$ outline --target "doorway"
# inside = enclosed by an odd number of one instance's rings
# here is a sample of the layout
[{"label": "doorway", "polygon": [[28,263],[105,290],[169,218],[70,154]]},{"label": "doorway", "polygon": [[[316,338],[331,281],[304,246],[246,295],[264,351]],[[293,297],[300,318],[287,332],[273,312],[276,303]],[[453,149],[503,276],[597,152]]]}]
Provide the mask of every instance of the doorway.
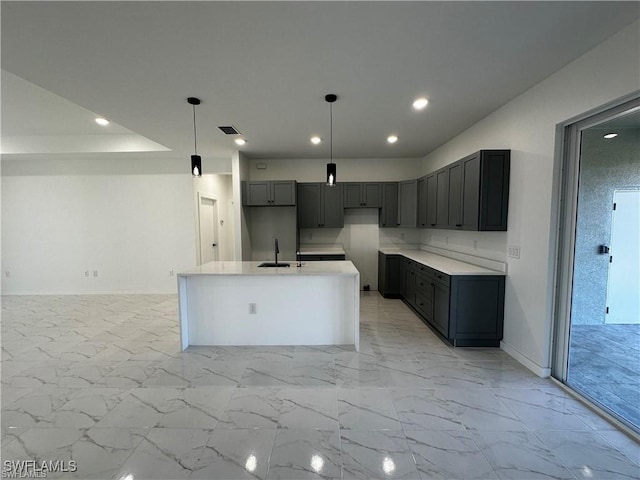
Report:
[{"label": "doorway", "polygon": [[219,260],[218,209],[218,202],[216,198],[199,193],[198,198],[199,252],[199,265]]},{"label": "doorway", "polygon": [[638,293],[640,284],[640,99],[636,99],[566,126],[563,133],[567,145],[564,153],[561,203],[561,221],[558,268],[554,358],[552,375],[602,410],[636,432],[640,432],[640,301]]},{"label": "doorway", "polygon": [[613,198],[609,271],[607,290],[606,324],[640,324],[640,250],[637,245],[640,238],[640,189],[635,188],[627,190],[615,190]]}]

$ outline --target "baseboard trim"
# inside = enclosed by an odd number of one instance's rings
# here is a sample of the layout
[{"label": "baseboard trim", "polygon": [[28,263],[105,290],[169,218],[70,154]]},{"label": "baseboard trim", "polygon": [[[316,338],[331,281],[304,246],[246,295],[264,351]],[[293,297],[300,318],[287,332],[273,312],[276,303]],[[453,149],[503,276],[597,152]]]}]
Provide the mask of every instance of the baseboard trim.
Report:
[{"label": "baseboard trim", "polygon": [[500,344],[500,348],[515,359],[517,361],[530,370],[538,376],[542,378],[546,378],[550,377],[551,373],[551,368],[541,367],[518,350],[507,343],[503,340]]}]

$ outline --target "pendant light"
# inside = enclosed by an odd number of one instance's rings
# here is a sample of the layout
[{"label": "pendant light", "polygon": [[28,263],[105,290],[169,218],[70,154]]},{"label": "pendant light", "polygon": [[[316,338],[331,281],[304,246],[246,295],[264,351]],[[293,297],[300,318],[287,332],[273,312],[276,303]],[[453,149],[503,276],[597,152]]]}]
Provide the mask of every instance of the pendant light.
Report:
[{"label": "pendant light", "polygon": [[197,140],[196,119],[195,106],[201,103],[200,99],[193,97],[189,97],[187,100],[189,104],[191,104],[193,108],[193,117],[194,139],[194,145],[195,155],[191,155],[191,172],[194,177],[202,177],[202,165],[201,156],[197,154]]},{"label": "pendant light", "polygon": [[326,182],[327,186],[336,186],[337,177],[337,170],[336,165],[333,161],[333,157],[332,148],[333,150],[332,133],[333,129],[332,124],[333,119],[332,116],[332,105],[337,99],[337,95],[333,94],[327,94],[325,97],[325,101],[329,103],[330,109],[330,163],[327,164],[327,173]]}]

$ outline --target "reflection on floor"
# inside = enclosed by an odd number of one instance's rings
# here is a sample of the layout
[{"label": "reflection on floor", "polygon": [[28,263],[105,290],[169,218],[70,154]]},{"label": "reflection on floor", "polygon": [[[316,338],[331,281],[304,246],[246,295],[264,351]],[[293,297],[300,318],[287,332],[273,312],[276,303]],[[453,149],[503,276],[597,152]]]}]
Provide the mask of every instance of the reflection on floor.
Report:
[{"label": "reflection on floor", "polygon": [[602,325],[572,325],[567,383],[573,388],[593,398],[604,406],[640,429],[640,324],[604,324]]},{"label": "reflection on floor", "polygon": [[22,460],[77,462],[76,472],[50,472],[47,478],[163,479],[308,478],[368,479],[381,478],[426,479],[639,478],[640,447],[546,379],[536,377],[498,349],[454,349],[442,343],[401,301],[382,299],[375,291],[361,296],[361,352],[339,347],[202,347],[180,352],[176,296],[116,296],[2,297],[2,459],[16,470]]}]

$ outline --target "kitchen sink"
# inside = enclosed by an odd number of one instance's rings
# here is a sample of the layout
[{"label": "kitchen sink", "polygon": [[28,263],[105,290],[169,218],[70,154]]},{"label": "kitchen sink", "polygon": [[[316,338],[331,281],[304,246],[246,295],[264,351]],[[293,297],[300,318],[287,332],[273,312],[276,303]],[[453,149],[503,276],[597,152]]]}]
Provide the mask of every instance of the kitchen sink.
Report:
[{"label": "kitchen sink", "polygon": [[288,263],[280,262],[276,263],[272,262],[266,262],[259,265],[257,266],[260,267],[290,267],[290,264]]}]

